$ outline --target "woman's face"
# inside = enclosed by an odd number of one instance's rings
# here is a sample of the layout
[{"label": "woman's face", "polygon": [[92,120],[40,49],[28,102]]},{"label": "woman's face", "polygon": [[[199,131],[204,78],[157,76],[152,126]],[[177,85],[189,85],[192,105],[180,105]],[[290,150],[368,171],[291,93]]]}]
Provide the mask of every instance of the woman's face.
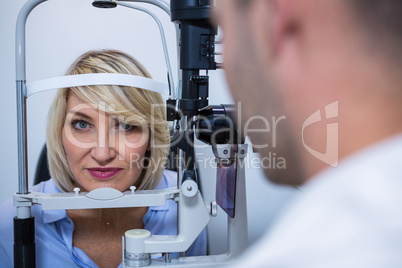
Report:
[{"label": "woman's face", "polygon": [[[98,188],[105,187],[110,187],[121,191],[125,191],[131,186],[140,184],[140,176],[143,169],[143,161],[149,142],[149,135],[147,127],[142,127],[138,124],[128,125],[124,123],[106,113],[95,108],[78,97],[74,92],[70,94],[67,104],[67,112],[64,126],[62,132],[62,141],[69,166],[81,190],[91,191]],[[127,122],[127,118],[123,121]],[[106,112],[108,108],[106,105]]]}]

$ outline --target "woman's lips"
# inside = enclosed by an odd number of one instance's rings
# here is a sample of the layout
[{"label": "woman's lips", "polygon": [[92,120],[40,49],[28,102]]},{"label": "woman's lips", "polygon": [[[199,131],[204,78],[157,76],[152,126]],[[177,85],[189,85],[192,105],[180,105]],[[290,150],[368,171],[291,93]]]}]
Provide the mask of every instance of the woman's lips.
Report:
[{"label": "woman's lips", "polygon": [[94,177],[97,179],[102,180],[107,180],[115,176],[124,170],[120,168],[87,168],[88,172]]}]

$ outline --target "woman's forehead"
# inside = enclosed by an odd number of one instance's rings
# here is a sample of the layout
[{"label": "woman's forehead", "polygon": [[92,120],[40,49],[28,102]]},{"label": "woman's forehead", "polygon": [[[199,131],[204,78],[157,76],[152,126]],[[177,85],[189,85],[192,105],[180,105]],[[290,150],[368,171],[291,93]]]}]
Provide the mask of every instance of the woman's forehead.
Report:
[{"label": "woman's forehead", "polygon": [[67,102],[67,113],[70,114],[78,114],[90,116],[96,116],[100,114],[104,114],[108,115],[106,111],[106,109],[101,109],[104,107],[108,105],[100,103],[96,106],[92,103],[90,103],[86,101],[79,97],[76,93],[72,92],[71,93]]},{"label": "woman's forehead", "polygon": [[114,105],[103,102],[100,102],[96,104],[87,102],[81,98],[75,93],[72,91],[67,102],[67,117],[77,115],[86,119],[92,119],[96,118],[100,116],[105,117],[109,117],[113,118],[118,121],[129,123],[145,123],[144,116],[137,114],[131,114],[130,116],[118,115],[115,114],[116,110]]},{"label": "woman's forehead", "polygon": [[76,112],[80,110],[85,109],[97,110],[94,106],[94,105],[85,101],[79,97],[78,96],[76,93],[72,92],[71,92],[67,101],[67,110],[70,112]]}]

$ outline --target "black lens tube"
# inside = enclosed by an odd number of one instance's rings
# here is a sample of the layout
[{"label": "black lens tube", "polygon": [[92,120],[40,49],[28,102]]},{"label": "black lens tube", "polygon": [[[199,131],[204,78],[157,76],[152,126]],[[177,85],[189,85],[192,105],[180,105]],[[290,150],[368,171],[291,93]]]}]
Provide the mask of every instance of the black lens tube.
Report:
[{"label": "black lens tube", "polygon": [[29,218],[25,219],[20,219],[16,217],[14,219],[14,268],[36,268],[35,245],[35,228],[34,217]]}]

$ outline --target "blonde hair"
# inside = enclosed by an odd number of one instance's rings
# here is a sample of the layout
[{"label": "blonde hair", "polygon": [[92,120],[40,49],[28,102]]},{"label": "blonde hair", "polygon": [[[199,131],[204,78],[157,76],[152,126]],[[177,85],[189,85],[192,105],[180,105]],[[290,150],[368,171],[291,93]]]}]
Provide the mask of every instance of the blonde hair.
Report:
[{"label": "blonde hair", "polygon": [[[67,101],[72,92],[85,101],[98,108],[100,102],[112,105],[113,111],[104,111],[119,118],[141,118],[142,123],[147,125],[149,132],[149,150],[145,156],[146,164],[141,174],[139,189],[153,189],[159,184],[163,171],[167,154],[169,150],[169,133],[166,118],[164,102],[160,94],[139,88],[107,85],[98,85],[96,86],[87,86],[59,89],[49,111],[47,130],[47,143],[49,170],[52,177],[59,189],[65,192],[73,190],[75,179],[69,166],[62,142],[62,132],[67,112]],[[151,78],[147,70],[136,60],[127,54],[117,50],[102,50],[98,51],[89,51],[78,58],[69,68],[66,75],[70,75],[94,73],[118,73],[136,75]]]}]

